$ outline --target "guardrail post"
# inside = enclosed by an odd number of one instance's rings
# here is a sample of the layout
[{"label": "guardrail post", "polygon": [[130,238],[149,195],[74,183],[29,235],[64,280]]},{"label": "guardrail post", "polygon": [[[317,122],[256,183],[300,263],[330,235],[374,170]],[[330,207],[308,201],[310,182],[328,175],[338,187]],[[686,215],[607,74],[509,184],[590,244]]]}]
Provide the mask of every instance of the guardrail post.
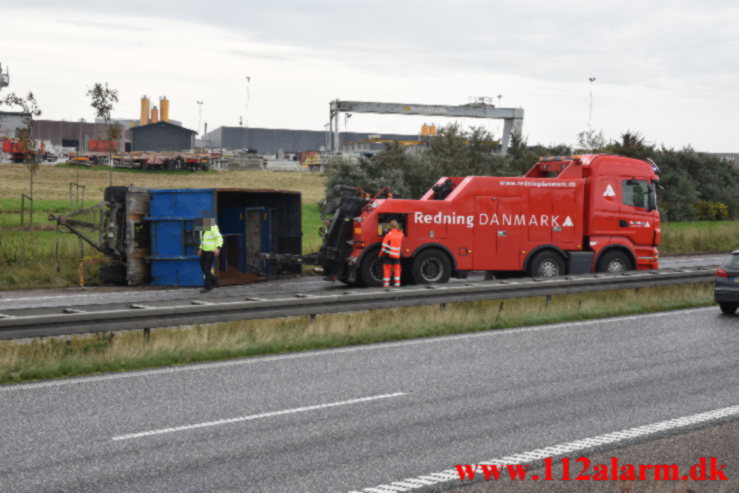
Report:
[{"label": "guardrail post", "polygon": [[144,328],[143,331],[144,339],[144,343],[147,344],[150,342],[150,328]]},{"label": "guardrail post", "polygon": [[310,314],[310,324],[314,326],[316,325],[317,314]]},{"label": "guardrail post", "polygon": [[446,309],[447,304],[446,303],[442,303],[439,305],[440,311],[445,311]]},{"label": "guardrail post", "polygon": [[550,304],[552,300],[552,296],[550,295],[546,295],[545,302],[545,307],[548,307]]}]

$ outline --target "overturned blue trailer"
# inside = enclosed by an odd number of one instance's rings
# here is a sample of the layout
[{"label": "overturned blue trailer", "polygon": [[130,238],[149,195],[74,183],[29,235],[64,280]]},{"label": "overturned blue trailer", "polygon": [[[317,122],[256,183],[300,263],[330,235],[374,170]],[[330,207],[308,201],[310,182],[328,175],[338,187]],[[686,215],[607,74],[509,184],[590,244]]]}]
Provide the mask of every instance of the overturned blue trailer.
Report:
[{"label": "overturned blue trailer", "polygon": [[149,214],[144,219],[149,228],[150,246],[149,256],[151,284],[162,286],[198,286],[204,283],[197,252],[200,233],[195,228],[196,221],[205,217],[214,217],[224,239],[221,254],[217,261],[217,276],[221,285],[248,282],[269,274],[269,267],[262,254],[286,253],[299,255],[301,251],[301,197],[299,192],[239,189],[157,189],[148,191],[150,199]]},{"label": "overturned blue trailer", "polygon": [[[221,285],[246,283],[281,273],[301,273],[299,265],[276,266],[265,261],[266,254],[300,255],[302,251],[301,212],[301,192],[279,190],[226,188],[210,189],[149,189],[133,187],[107,187],[103,203],[77,213],[97,209],[101,215],[99,225],[78,220],[74,215],[49,218],[73,232],[106,255],[107,263],[100,270],[101,281],[137,285],[150,283],[159,286],[202,286],[203,278],[197,253],[199,241],[198,221],[206,217],[215,218],[225,242],[216,263],[216,275]],[[99,241],[82,230],[86,227],[99,230]]]}]

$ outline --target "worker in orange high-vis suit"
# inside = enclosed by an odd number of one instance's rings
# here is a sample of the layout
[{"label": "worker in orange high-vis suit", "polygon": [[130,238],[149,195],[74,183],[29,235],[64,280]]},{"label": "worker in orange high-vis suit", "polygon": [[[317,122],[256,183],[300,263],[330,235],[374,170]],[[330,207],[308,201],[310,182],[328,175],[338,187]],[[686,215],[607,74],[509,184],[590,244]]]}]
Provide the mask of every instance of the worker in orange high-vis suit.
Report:
[{"label": "worker in orange high-vis suit", "polygon": [[395,287],[400,287],[401,265],[401,249],[404,238],[404,234],[400,228],[399,223],[395,220],[390,221],[390,229],[384,237],[379,256],[384,258],[383,273],[383,286],[387,288],[390,286],[391,271],[393,275]]}]

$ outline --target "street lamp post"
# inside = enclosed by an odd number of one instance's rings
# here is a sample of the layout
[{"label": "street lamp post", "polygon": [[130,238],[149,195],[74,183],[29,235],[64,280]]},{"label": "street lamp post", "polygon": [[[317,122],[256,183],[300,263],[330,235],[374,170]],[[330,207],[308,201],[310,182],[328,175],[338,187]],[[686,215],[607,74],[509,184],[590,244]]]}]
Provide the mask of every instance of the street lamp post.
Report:
[{"label": "street lamp post", "polygon": [[593,102],[593,84],[596,80],[596,77],[589,77],[589,88],[590,86],[589,95],[589,105],[588,128],[589,132],[592,128],[592,124]]},{"label": "street lamp post", "polygon": [[246,75],[246,100],[244,120],[246,131],[245,129],[246,135],[246,146],[247,154],[249,151],[249,138],[248,131],[249,133],[248,113],[248,109],[250,97],[250,83],[251,77]]},{"label": "street lamp post", "polygon": [[202,107],[203,101],[198,100],[196,102],[198,106],[198,133],[201,137],[202,139],[203,135],[201,132],[202,114]]}]

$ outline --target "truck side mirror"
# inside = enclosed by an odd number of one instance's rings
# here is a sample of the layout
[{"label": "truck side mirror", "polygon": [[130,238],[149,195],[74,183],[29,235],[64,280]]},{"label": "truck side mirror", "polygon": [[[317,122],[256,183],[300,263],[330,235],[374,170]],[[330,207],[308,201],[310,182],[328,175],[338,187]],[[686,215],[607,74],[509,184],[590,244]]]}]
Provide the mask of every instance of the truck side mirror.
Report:
[{"label": "truck side mirror", "polygon": [[656,189],[655,185],[648,185],[648,192],[647,197],[648,195],[647,206],[647,210],[650,211],[656,210]]}]

